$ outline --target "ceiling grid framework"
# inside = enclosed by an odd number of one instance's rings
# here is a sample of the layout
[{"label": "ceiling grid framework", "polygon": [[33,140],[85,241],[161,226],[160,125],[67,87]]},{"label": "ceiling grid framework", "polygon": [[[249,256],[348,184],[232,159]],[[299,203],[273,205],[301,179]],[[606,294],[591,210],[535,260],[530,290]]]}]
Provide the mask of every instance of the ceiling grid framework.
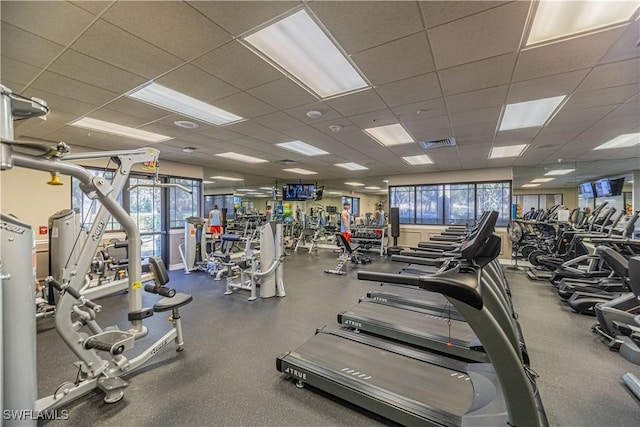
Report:
[{"label": "ceiling grid framework", "polygon": [[[70,127],[68,123],[83,116],[105,120],[171,136],[171,140],[157,144],[163,159],[203,165],[209,170],[226,171],[264,177],[266,181],[298,179],[275,161],[293,159],[294,166],[319,172],[313,180],[368,180],[371,186],[390,175],[503,166],[526,167],[556,162],[559,157],[566,161],[589,161],[596,158],[640,163],[640,148],[591,151],[595,147],[620,134],[638,131],[640,112],[640,63],[638,10],[627,24],[544,45],[524,48],[532,2],[464,1],[288,2],[54,2],[4,1],[0,3],[2,24],[1,83],[20,93],[45,99],[52,111],[47,121],[17,127],[17,138],[69,143],[94,149],[143,146],[147,143]],[[372,85],[368,89],[328,99],[318,99],[240,43],[240,38],[271,21],[303,9],[317,18]],[[151,80],[241,116],[245,121],[218,127],[129,99],[124,94]],[[562,109],[543,127],[503,132],[496,131],[505,104],[570,94]],[[401,122],[417,143],[384,148],[361,130]],[[331,153],[311,158],[276,147],[276,143],[300,140]],[[487,159],[492,147],[529,143],[529,147],[519,158]],[[252,165],[230,161],[214,155],[230,151],[264,158],[270,162]],[[458,146],[423,150],[417,141],[456,137]],[[401,157],[426,154],[434,161],[430,165],[408,166]],[[357,162],[369,169],[353,172],[334,167],[334,163]],[[192,120],[200,126],[194,129],[176,128],[173,121]],[[323,116],[314,120],[305,114],[314,109]],[[182,152],[185,147],[195,147],[195,154]],[[340,125],[339,133],[331,130],[329,125]]]}]

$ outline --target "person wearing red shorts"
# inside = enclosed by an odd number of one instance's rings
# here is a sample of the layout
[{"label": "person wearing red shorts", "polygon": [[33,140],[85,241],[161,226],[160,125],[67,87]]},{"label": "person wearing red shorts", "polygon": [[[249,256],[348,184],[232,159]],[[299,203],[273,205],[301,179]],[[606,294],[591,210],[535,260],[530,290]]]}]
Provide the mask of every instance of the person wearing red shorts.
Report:
[{"label": "person wearing red shorts", "polygon": [[208,217],[210,232],[212,235],[213,240],[219,240],[221,233],[221,213],[218,208],[217,203],[209,213],[209,217]]},{"label": "person wearing red shorts", "polygon": [[341,214],[341,233],[349,243],[351,238],[350,225],[350,202],[345,202],[343,206],[343,210]]}]

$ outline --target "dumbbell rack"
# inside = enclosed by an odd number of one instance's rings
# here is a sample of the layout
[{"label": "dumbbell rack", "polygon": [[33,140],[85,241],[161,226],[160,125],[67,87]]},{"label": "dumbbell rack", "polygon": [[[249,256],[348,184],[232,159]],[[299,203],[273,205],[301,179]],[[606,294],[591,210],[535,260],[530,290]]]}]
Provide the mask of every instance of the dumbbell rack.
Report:
[{"label": "dumbbell rack", "polygon": [[[382,256],[384,255],[388,244],[387,231],[386,227],[354,227],[351,231],[351,244],[363,246],[362,250],[370,250],[378,252]],[[363,248],[366,246],[371,246],[366,249]]]}]

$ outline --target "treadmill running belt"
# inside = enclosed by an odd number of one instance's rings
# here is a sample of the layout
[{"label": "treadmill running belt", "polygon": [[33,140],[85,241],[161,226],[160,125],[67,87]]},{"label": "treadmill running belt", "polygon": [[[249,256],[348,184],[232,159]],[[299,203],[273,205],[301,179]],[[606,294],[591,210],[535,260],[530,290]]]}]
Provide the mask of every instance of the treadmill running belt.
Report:
[{"label": "treadmill running belt", "polygon": [[[444,411],[456,417],[462,417],[470,407],[474,393],[473,386],[468,374],[423,362],[407,357],[328,334],[318,334],[294,351],[309,361],[319,365],[347,378],[356,378],[360,381],[413,400],[417,403],[437,410]],[[460,424],[459,419],[452,424]]]},{"label": "treadmill running belt", "polygon": [[396,325],[403,329],[410,329],[414,330],[419,334],[441,337],[444,341],[448,340],[450,335],[452,341],[461,342],[469,344],[473,340],[478,339],[468,323],[451,319],[451,328],[449,329],[446,309],[442,313],[443,318],[436,318],[419,312],[363,301],[346,312],[355,314],[359,317],[373,319],[378,322],[383,322],[392,325]]}]

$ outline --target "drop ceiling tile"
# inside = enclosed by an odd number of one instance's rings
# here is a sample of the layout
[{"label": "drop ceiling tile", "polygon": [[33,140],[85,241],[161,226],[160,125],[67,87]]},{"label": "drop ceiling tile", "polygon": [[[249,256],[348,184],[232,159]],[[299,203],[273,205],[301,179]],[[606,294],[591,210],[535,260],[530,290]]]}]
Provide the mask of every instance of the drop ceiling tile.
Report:
[{"label": "drop ceiling tile", "polygon": [[404,125],[413,137],[417,140],[433,140],[451,137],[452,132],[448,117],[446,116],[441,116],[439,117],[405,122]]},{"label": "drop ceiling tile", "polygon": [[4,84],[7,80],[19,84],[11,89],[14,91],[19,91],[31,81],[41,70],[40,68],[16,61],[4,56],[0,62],[0,75]]},{"label": "drop ceiling tile", "polygon": [[355,125],[358,129],[362,129],[389,125],[399,123],[398,119],[392,111],[388,109],[385,109],[348,117],[349,121]]},{"label": "drop ceiling tile", "polygon": [[289,137],[286,135],[272,130],[267,127],[263,126],[252,121],[243,121],[226,126],[226,129],[242,135],[248,136],[259,140],[271,143],[278,143],[290,141]]},{"label": "drop ceiling tile", "polygon": [[147,121],[155,121],[167,116],[171,116],[173,114],[166,110],[158,108],[148,104],[126,97],[121,97],[101,107],[109,110],[132,115],[143,119]]},{"label": "drop ceiling tile", "polygon": [[95,15],[100,13],[113,3],[112,1],[106,1],[91,0],[87,1],[75,1],[69,2],[76,6],[81,8]]},{"label": "drop ceiling tile", "polygon": [[307,91],[290,79],[286,78],[282,78],[254,88],[247,91],[250,94],[281,110],[292,108],[313,102],[317,99]]},{"label": "drop ceiling tile", "polygon": [[281,131],[289,129],[303,125],[304,123],[283,112],[276,112],[253,118],[253,121],[263,125],[277,131]]},{"label": "drop ceiling tile", "polygon": [[50,71],[46,71],[35,80],[30,88],[43,90],[54,94],[78,100],[79,101],[96,105],[103,105],[120,96],[117,92],[109,91]]},{"label": "drop ceiling tile", "polygon": [[375,46],[389,42],[423,30],[418,8],[416,2],[385,2],[368,1],[364,2],[311,2],[309,6],[331,34],[347,52],[353,54]]},{"label": "drop ceiling tile", "polygon": [[246,93],[242,92],[216,101],[216,106],[240,116],[244,118],[250,118],[267,114],[276,111],[276,109],[269,105]]},{"label": "drop ceiling tile", "polygon": [[447,97],[447,104],[450,114],[458,113],[490,107],[500,106],[503,105],[507,94],[508,84],[455,95]]},{"label": "drop ceiling tile", "polygon": [[506,84],[510,82],[511,76],[516,59],[516,54],[511,53],[467,64],[454,67],[444,70],[438,72],[441,82],[443,92],[447,95],[469,92],[477,90]]},{"label": "drop ceiling tile", "polygon": [[640,51],[636,46],[640,32],[640,20],[636,20],[627,26],[622,35],[612,46],[599,62],[600,64],[613,62],[632,58],[636,58],[640,56]]},{"label": "drop ceiling tile", "polygon": [[68,2],[52,1],[48,2],[34,1],[28,1],[12,2],[2,2],[2,20],[39,36],[63,45],[67,45],[87,27],[95,18],[92,14]]},{"label": "drop ceiling tile", "polygon": [[228,127],[209,127],[200,131],[194,134],[199,134],[204,136],[213,138],[228,142],[232,140],[241,138],[243,136],[226,128]]},{"label": "drop ceiling tile", "polygon": [[541,131],[541,127],[533,127],[529,128],[510,130],[497,132],[496,136],[495,141],[501,143],[497,145],[507,145],[519,143],[527,143],[537,135]]},{"label": "drop ceiling tile", "polygon": [[554,116],[551,122],[542,131],[552,130],[560,126],[574,126],[582,124],[588,127],[615,109],[615,105],[609,105],[607,106],[600,106],[596,107],[571,109],[563,108]]},{"label": "drop ceiling tile", "polygon": [[152,45],[104,21],[99,20],[72,45],[73,49],[87,55],[148,79],[152,79],[166,72],[182,63],[180,59],[163,51]]},{"label": "drop ceiling tile", "polygon": [[391,109],[401,122],[402,122],[447,115],[447,110],[443,98],[437,98],[431,100],[412,103],[391,108]]},{"label": "drop ceiling tile", "polygon": [[626,84],[636,83],[640,83],[640,59],[637,58],[619,62],[596,66],[584,81],[580,88],[581,91],[598,89],[619,86]]},{"label": "drop ceiling tile", "polygon": [[577,71],[528,80],[512,84],[509,93],[508,103],[515,103],[551,97],[571,94],[577,88],[588,73],[589,69],[576,70]]},{"label": "drop ceiling tile", "polygon": [[207,103],[215,104],[216,100],[238,93],[238,89],[202,70],[189,64],[185,64],[155,80],[158,83]]},{"label": "drop ceiling tile", "polygon": [[192,64],[223,80],[228,83],[244,90],[259,86],[268,82],[282,78],[283,74],[275,68],[237,41],[233,41],[193,61]]},{"label": "drop ceiling tile", "polygon": [[[523,50],[520,55],[513,81],[521,81],[595,66],[602,57],[622,33],[623,29],[617,28],[565,41],[534,48]],[[576,52],[582,53],[576,56]]]},{"label": "drop ceiling tile", "polygon": [[22,93],[24,96],[40,98],[46,101],[51,111],[52,110],[69,113],[78,116],[82,116],[99,107],[96,105],[80,102],[66,97],[57,95],[38,89],[29,88]]},{"label": "drop ceiling tile", "polygon": [[529,2],[513,2],[506,5],[498,7],[428,30],[428,35],[433,51],[433,56],[438,69],[446,68],[508,53],[515,52],[518,48],[524,25],[527,17],[529,6]]},{"label": "drop ceiling tile", "polygon": [[119,93],[127,92],[145,82],[144,78],[133,74],[75,51],[71,50],[67,50],[50,66],[49,70],[54,72],[89,84],[107,90]]},{"label": "drop ceiling tile", "polygon": [[615,108],[615,110],[610,113],[611,114],[606,117],[611,118],[616,117],[629,116],[640,117],[640,97],[637,96],[623,104]]},{"label": "drop ceiling tile", "polygon": [[[115,3],[101,18],[184,60],[192,59],[231,40],[231,35],[213,23],[199,12],[183,2],[167,1],[137,2],[128,1]],[[139,18],[144,15],[144,19]]]},{"label": "drop ceiling tile", "polygon": [[487,1],[420,1],[419,3],[426,27],[431,28],[439,25],[466,17],[493,8],[500,6],[509,2]]},{"label": "drop ceiling tile", "polygon": [[433,61],[425,34],[421,32],[361,52],[351,57],[370,82],[374,85],[379,85],[403,79],[434,70]]},{"label": "drop ceiling tile", "polygon": [[369,89],[358,92],[342,96],[324,101],[332,108],[344,116],[350,116],[386,108],[386,106],[382,100],[374,90]]},{"label": "drop ceiling tile", "polygon": [[591,91],[578,91],[569,99],[563,108],[568,110],[575,109],[581,109],[599,106],[621,104],[626,101],[634,95],[640,92],[640,84],[632,84],[629,85],[599,89]]},{"label": "drop ceiling tile", "polygon": [[[8,57],[27,64],[43,68],[47,66],[51,60],[63,50],[64,46],[55,43],[3,22],[0,29],[1,33],[1,48],[2,58]],[[2,3],[3,7],[7,3]]]},{"label": "drop ceiling tile", "polygon": [[[327,135],[331,137],[335,137],[339,133],[360,132],[360,127],[354,125],[348,120],[330,120],[328,121],[316,122],[309,124],[311,126]],[[330,126],[334,125],[341,126],[338,132],[331,130]]]},{"label": "drop ceiling tile", "polygon": [[134,127],[139,127],[143,125],[148,122],[148,121],[143,118],[133,116],[129,114],[105,109],[106,108],[102,108],[95,111],[88,115],[89,117],[94,119],[101,120],[125,126]]},{"label": "drop ceiling tile", "polygon": [[435,98],[440,98],[442,94],[436,73],[429,73],[386,84],[376,87],[375,90],[386,103],[392,107]]},{"label": "drop ceiling tile", "polygon": [[451,114],[451,123],[454,128],[461,126],[490,122],[497,123],[501,111],[501,107],[491,107],[482,109]]},{"label": "drop ceiling tile", "polygon": [[[340,119],[344,118],[324,101],[317,102],[294,108],[285,110],[285,112],[296,119],[308,124],[312,124],[320,121]],[[310,118],[305,114],[310,111],[319,111],[323,115],[319,118]]]},{"label": "drop ceiling tile", "polygon": [[300,5],[302,2],[292,1],[249,1],[235,2],[217,1],[213,2],[195,1],[190,1],[189,4],[227,31],[236,36],[252,29]]},{"label": "drop ceiling tile", "polygon": [[467,143],[481,141],[488,143],[492,142],[494,138],[496,128],[496,124],[495,120],[490,122],[480,123],[464,126],[458,126],[454,128],[454,135],[456,138],[458,145],[464,145]]}]

